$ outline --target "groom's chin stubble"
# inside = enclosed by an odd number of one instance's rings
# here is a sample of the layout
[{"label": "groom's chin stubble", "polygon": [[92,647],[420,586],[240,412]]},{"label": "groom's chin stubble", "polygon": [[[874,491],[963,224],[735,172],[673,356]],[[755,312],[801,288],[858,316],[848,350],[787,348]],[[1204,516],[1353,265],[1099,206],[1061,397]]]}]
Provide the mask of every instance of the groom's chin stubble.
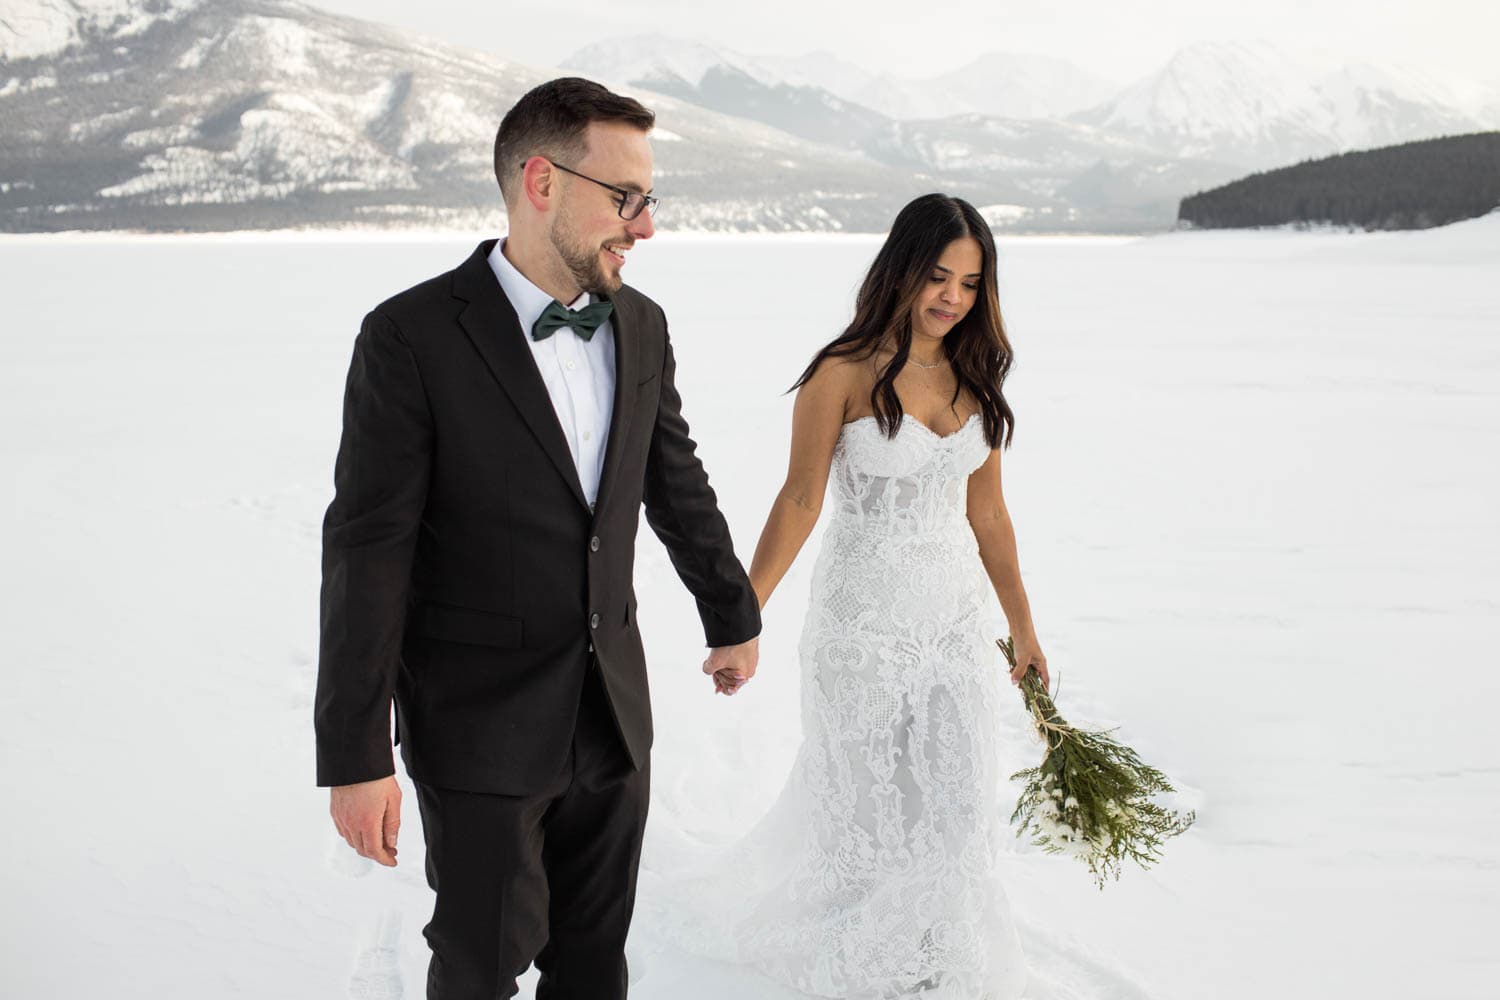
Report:
[{"label": "groom's chin stubble", "polygon": [[597,295],[608,295],[618,290],[624,282],[619,269],[614,269],[604,263],[597,262],[589,283],[580,282],[580,286],[586,291]]},{"label": "groom's chin stubble", "polygon": [[608,295],[617,290],[623,282],[618,272],[613,272],[596,256],[591,259],[584,260],[574,257],[564,259],[581,291],[597,295]]}]

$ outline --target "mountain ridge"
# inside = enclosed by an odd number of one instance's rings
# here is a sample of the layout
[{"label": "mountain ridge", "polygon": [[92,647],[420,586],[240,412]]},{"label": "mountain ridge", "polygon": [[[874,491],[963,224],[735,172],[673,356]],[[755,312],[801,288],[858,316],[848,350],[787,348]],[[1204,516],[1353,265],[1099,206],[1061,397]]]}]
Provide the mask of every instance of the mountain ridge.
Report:
[{"label": "mountain ridge", "polygon": [[[503,217],[489,158],[494,131],[506,108],[526,90],[558,73],[286,0],[0,0],[0,40],[20,22],[52,26],[30,49],[61,49],[0,61],[0,126],[13,141],[0,150],[0,228],[17,231],[81,228],[222,229],[340,225],[491,228]],[[662,61],[654,89],[606,79],[659,112],[653,144],[667,199],[663,227],[724,231],[882,231],[899,207],[917,194],[943,189],[971,200],[1002,230],[1149,232],[1173,227],[1180,197],[1242,175],[1248,164],[1220,157],[1212,146],[1183,155],[1133,123],[1000,116],[974,111],[922,119],[898,119],[835,94],[822,85],[868,86],[873,79],[845,60],[722,58],[708,45]],[[953,72],[983,72],[982,59]]]}]

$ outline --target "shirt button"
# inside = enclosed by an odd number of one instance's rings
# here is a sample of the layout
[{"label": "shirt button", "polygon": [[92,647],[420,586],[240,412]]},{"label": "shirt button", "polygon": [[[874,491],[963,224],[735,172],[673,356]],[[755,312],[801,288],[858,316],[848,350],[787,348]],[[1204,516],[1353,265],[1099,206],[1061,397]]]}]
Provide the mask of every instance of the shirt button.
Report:
[{"label": "shirt button", "polygon": [[595,552],[599,551],[601,543],[598,535],[591,538],[589,545],[591,551]]},{"label": "shirt button", "polygon": [[576,366],[574,362],[570,361],[565,363],[565,368],[570,371],[575,370]]},{"label": "shirt button", "polygon": [[592,436],[591,431],[584,431],[582,435],[582,439],[586,441],[591,440]]},{"label": "shirt button", "polygon": [[598,626],[601,620],[600,614],[596,612],[591,615],[589,620],[591,629],[597,629]]}]

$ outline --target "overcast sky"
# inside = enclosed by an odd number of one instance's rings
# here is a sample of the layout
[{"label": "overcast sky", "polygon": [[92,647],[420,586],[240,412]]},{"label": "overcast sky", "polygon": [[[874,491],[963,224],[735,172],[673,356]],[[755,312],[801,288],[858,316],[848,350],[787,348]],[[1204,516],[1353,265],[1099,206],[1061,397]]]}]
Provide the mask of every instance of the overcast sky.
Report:
[{"label": "overcast sky", "polygon": [[1065,57],[1104,77],[1124,83],[1153,71],[1178,47],[1196,41],[1262,38],[1291,49],[1312,48],[1375,61],[1397,61],[1470,83],[1500,80],[1495,53],[1500,31],[1500,4],[1489,0],[1259,0],[1230,4],[1217,0],[959,0],[944,3],[880,0],[838,4],[790,0],[761,0],[733,7],[694,0],[633,0],[629,3],[582,0],[568,3],[454,0],[311,0],[325,9],[409,28],[536,66],[555,65],[583,45],[606,38],[651,32],[705,40],[753,54],[794,55],[823,48],[872,70],[886,69],[908,76],[935,75],[991,50]]}]

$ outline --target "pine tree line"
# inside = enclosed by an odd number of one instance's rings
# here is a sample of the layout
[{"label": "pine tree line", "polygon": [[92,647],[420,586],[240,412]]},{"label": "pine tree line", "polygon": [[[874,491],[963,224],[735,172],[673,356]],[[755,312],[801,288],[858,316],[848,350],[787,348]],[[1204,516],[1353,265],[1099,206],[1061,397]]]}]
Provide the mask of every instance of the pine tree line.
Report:
[{"label": "pine tree line", "polygon": [[1177,225],[1184,228],[1216,228],[1273,226],[1294,223],[1322,223],[1376,230],[1428,228],[1482,215],[1500,206],[1500,132],[1487,132],[1418,141],[1363,151],[1355,151],[1254,174],[1222,186],[1181,199]]}]

